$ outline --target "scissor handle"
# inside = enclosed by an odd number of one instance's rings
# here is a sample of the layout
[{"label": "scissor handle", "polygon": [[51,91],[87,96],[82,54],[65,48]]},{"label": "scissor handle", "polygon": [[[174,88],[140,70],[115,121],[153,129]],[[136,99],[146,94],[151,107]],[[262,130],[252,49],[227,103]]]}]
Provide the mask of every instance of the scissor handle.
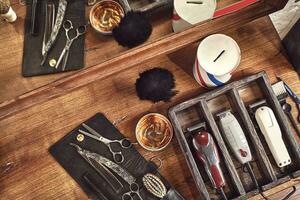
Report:
[{"label": "scissor handle", "polygon": [[67,31],[71,30],[72,28],[73,30],[73,25],[71,21],[70,20],[66,20],[63,24],[63,28]]},{"label": "scissor handle", "polygon": [[130,142],[131,141],[126,138],[124,138],[118,141],[122,148],[128,149],[129,148],[132,146],[132,143]]},{"label": "scissor handle", "polygon": [[131,183],[129,188],[130,190],[130,191],[123,194],[122,196],[122,200],[133,200],[133,198],[131,194],[133,193],[137,195],[138,195],[138,197],[142,200],[142,197],[140,196],[139,189],[140,189],[138,184],[134,182],[135,183]]},{"label": "scissor handle", "polygon": [[77,37],[86,33],[86,26],[84,25],[80,26],[77,28]]},{"label": "scissor handle", "polygon": [[133,200],[133,197],[131,195],[131,191],[127,192],[122,195],[122,200]]},{"label": "scissor handle", "polygon": [[123,162],[124,161],[124,157],[121,152],[115,152],[111,150],[111,152],[113,156],[114,161],[119,164]]},{"label": "scissor handle", "polygon": [[140,192],[139,191],[139,185],[138,184],[134,182],[135,183],[130,184],[130,187],[129,187],[131,191],[131,192],[136,193]]}]

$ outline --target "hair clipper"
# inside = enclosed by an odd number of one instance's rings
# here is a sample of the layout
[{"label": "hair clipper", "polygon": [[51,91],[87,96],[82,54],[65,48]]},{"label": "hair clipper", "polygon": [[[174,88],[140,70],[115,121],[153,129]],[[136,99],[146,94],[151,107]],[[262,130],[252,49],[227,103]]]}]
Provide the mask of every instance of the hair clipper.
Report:
[{"label": "hair clipper", "polygon": [[225,185],[225,181],[223,173],[220,166],[220,159],[217,148],[212,136],[207,132],[203,131],[198,133],[193,137],[193,145],[196,151],[197,156],[203,164],[206,172],[214,188],[216,188],[221,195],[222,195],[223,199],[227,199],[225,194],[223,190],[223,188]]},{"label": "hair clipper", "polygon": [[278,167],[283,167],[288,165],[291,163],[291,159],[286,147],[282,138],[282,134],[278,123],[273,112],[270,108],[266,106],[262,106],[256,110],[255,115],[256,120],[262,133],[263,134],[272,154]]}]

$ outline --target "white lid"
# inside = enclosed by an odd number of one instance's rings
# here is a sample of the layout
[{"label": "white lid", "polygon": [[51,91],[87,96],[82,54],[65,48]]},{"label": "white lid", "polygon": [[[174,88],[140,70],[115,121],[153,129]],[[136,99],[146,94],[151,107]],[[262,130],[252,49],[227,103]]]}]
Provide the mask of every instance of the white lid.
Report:
[{"label": "white lid", "polygon": [[[219,76],[227,74],[232,72],[239,65],[240,61],[241,54],[240,49],[237,43],[231,37],[221,34],[215,34],[207,37],[200,43],[198,48],[197,55],[198,61],[201,67],[207,72],[214,75]],[[220,57],[217,59],[218,55]]]},{"label": "white lid", "polygon": [[[198,23],[212,18],[216,8],[216,0],[174,0],[174,8],[177,14],[183,19],[189,23],[193,25],[197,24]],[[202,4],[198,4],[188,3],[186,2],[202,2]]]}]

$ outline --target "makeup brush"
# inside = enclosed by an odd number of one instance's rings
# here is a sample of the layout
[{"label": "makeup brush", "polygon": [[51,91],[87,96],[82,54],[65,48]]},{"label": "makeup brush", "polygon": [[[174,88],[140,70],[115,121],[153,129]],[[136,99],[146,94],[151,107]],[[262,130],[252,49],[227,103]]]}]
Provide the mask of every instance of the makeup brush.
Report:
[{"label": "makeup brush", "polygon": [[160,68],[152,68],[154,69],[147,70],[140,74],[140,76],[136,81],[136,90],[138,97],[142,100],[149,100],[155,103],[161,101],[166,101],[164,102],[170,101],[170,100],[176,93],[175,89],[174,91],[175,85],[175,79],[173,75],[169,70]]}]

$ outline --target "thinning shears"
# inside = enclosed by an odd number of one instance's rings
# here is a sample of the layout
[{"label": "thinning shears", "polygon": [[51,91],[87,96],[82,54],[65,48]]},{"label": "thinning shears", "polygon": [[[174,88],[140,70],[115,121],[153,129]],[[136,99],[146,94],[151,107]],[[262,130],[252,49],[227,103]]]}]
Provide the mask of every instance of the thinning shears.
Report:
[{"label": "thinning shears", "polygon": [[63,61],[62,66],[62,71],[64,71],[66,67],[66,65],[68,61],[69,52],[70,48],[72,45],[74,41],[74,40],[78,39],[78,37],[84,34],[85,34],[86,30],[86,26],[85,25],[79,26],[76,30],[75,28],[76,32],[77,33],[73,36],[75,37],[70,37],[69,32],[70,31],[74,29],[72,22],[70,20],[66,20],[63,24],[63,27],[65,31],[66,37],[67,39],[66,44],[55,66],[56,70],[58,68],[62,61]]},{"label": "thinning shears", "polygon": [[132,145],[132,143],[126,138],[125,138],[118,140],[112,140],[104,137],[99,133],[87,125],[83,123],[82,125],[86,130],[87,128],[88,132],[83,130],[79,129],[79,132],[98,141],[99,141],[106,145],[113,156],[114,161],[117,163],[121,163],[124,161],[124,157],[121,151],[114,151],[111,145],[111,144],[116,143],[118,143],[119,144],[121,148],[126,149],[130,148]]}]

